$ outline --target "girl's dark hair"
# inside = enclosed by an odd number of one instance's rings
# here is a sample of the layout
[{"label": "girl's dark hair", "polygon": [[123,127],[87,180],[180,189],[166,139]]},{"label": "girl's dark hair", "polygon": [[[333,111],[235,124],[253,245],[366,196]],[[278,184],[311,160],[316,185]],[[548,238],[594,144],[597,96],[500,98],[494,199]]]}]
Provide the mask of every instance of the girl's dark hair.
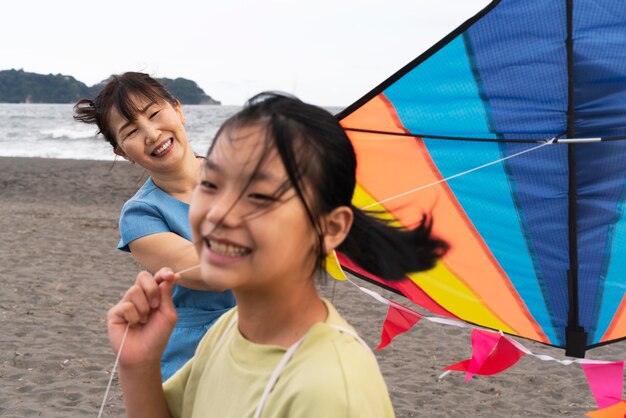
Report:
[{"label": "girl's dark hair", "polygon": [[81,99],[74,106],[74,119],[89,124],[96,124],[98,128],[98,133],[102,134],[115,150],[118,146],[115,136],[109,125],[109,118],[112,108],[116,108],[129,121],[133,121],[141,110],[136,107],[135,100],[142,99],[156,103],[169,102],[172,106],[176,106],[178,102],[160,83],[145,73],[133,72],[127,72],[120,75],[112,75],[108,80],[98,95],[93,99]]},{"label": "girl's dark hair", "polygon": [[[227,130],[258,124],[266,128],[266,138],[263,155],[257,169],[270,151],[276,148],[288,175],[287,187],[292,186],[304,205],[308,216],[317,233],[317,266],[322,268],[327,252],[324,246],[321,216],[340,206],[350,206],[354,214],[353,225],[346,239],[337,249],[366,271],[388,280],[396,280],[405,277],[407,273],[430,269],[449,247],[445,242],[431,237],[432,220],[424,216],[419,226],[411,230],[392,226],[387,222],[350,204],[356,185],[356,156],[350,140],[334,116],[325,110],[313,105],[307,104],[294,97],[278,93],[265,92],[251,98],[244,108],[225,122],[216,134],[216,138]],[[207,154],[210,155],[217,141],[213,142]]]}]

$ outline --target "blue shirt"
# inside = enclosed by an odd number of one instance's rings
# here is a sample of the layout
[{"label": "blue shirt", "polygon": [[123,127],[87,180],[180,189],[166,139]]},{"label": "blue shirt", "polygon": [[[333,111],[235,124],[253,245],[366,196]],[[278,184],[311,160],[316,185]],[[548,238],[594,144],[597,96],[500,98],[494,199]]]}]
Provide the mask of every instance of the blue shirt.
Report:
[{"label": "blue shirt", "polygon": [[[186,363],[193,355],[198,343],[208,328],[225,312],[235,305],[235,300],[231,291],[222,292],[198,291],[175,285],[173,289],[173,302],[178,314],[178,321],[171,335],[161,361],[162,376],[165,380]],[[128,244],[134,240],[152,234],[164,232],[172,232],[192,242],[191,231],[188,219],[189,205],[169,195],[162,190],[149,178],[133,197],[125,203],[120,214],[119,229],[121,238],[117,248],[130,253]]]}]

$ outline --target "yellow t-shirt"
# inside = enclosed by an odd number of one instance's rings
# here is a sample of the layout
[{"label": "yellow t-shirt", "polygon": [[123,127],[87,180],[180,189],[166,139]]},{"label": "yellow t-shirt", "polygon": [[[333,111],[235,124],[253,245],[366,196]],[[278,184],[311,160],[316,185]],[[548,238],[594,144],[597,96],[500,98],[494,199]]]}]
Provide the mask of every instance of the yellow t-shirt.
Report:
[{"label": "yellow t-shirt", "polygon": [[[334,328],[330,324],[351,328],[329,302],[325,300],[329,315],[325,322],[314,325],[309,331],[282,372],[263,409],[262,418],[297,417],[387,418],[395,417],[386,386],[374,356],[355,337]],[[244,418],[253,416],[272,373],[287,350],[279,346],[255,344],[245,339],[235,325],[228,331],[219,347],[214,351],[215,346],[227,328],[236,312],[235,308],[220,318],[202,339],[193,358],[163,385],[166,398],[172,415],[177,418]]]}]

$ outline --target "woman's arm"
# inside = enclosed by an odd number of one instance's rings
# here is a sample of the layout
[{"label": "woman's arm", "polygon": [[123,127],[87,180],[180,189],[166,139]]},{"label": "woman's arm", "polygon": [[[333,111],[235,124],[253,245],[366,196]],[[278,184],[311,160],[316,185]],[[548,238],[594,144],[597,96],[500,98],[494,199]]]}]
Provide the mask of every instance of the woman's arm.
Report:
[{"label": "woman's arm", "polygon": [[109,339],[115,353],[119,353],[119,374],[128,417],[171,417],[161,384],[160,359],[177,318],[171,295],[173,283],[177,277],[170,269],[163,269],[154,276],[146,272],[139,273],[135,283],[125,294],[120,302],[108,311],[107,320]]},{"label": "woman's arm", "polygon": [[[145,236],[137,239],[129,243],[128,246],[134,258],[145,268],[149,271],[157,271],[165,266],[176,272],[199,265],[199,260],[195,249],[193,243],[172,232],[162,232]],[[181,279],[176,283],[185,287],[197,290],[211,290],[220,291],[224,289],[211,289],[201,278],[200,269],[195,269],[181,274]]]}]

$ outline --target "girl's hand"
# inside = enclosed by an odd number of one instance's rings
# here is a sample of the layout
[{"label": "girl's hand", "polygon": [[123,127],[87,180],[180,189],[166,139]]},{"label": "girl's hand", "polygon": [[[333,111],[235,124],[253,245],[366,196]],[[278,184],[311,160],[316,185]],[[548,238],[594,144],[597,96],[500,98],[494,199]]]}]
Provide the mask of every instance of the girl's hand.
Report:
[{"label": "girl's hand", "polygon": [[178,276],[171,269],[163,268],[153,276],[145,271],[138,274],[134,285],[126,292],[121,301],[108,311],[107,320],[109,339],[115,353],[119,352],[122,339],[128,325],[130,326],[120,358],[120,367],[140,366],[142,364],[158,364],[177,319],[177,315],[172,300],[172,287]]}]

